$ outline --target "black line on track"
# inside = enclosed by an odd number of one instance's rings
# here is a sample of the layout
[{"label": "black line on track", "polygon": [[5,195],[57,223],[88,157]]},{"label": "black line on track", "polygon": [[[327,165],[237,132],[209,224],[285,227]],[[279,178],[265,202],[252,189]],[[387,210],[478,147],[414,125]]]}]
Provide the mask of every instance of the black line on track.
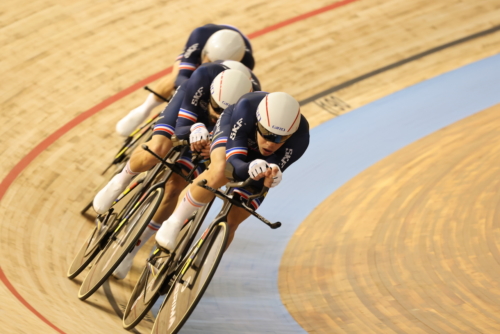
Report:
[{"label": "black line on track", "polygon": [[393,69],[432,54],[443,50],[469,41],[478,38],[494,33],[500,30],[500,24],[489,29],[470,35],[436,47],[423,52],[388,65],[352,79],[305,99],[298,102],[301,106],[305,105],[325,96],[357,83],[379,74]]},{"label": "black line on track", "polygon": [[[120,319],[123,319],[123,312],[122,312],[120,307],[116,301],[110,287],[109,280],[106,280],[104,284],[103,285],[104,292],[107,299],[110,305],[113,309],[114,311]],[[129,330],[131,332],[137,334],[141,334],[139,331],[134,328]]]}]

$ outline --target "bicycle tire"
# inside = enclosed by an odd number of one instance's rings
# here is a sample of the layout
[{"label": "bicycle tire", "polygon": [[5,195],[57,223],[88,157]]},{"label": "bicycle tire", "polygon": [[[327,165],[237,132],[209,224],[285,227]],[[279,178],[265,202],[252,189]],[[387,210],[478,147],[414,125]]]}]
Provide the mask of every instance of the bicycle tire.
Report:
[{"label": "bicycle tire", "polygon": [[[150,291],[145,297],[145,301],[148,301],[151,295],[159,292],[159,294],[165,294],[168,290],[168,286],[165,286],[164,282],[181,263],[188,253],[205,218],[212,205],[213,201],[212,201],[196,212],[196,214],[188,220],[181,230],[181,232],[176,240],[176,246],[173,252],[173,262],[169,265],[173,268],[163,268],[158,274],[159,278],[155,279],[153,283],[150,287]],[[185,230],[186,226],[190,229]],[[188,233],[183,233],[183,231],[190,232]]]},{"label": "bicycle tire", "polygon": [[[226,246],[229,233],[229,230],[226,222],[219,222],[217,225],[211,226],[205,239],[201,245],[198,253],[194,256],[195,248],[191,251],[190,255],[186,260],[184,266],[180,267],[178,271],[174,282],[170,288],[162,305],[153,326],[152,333],[173,334],[177,333],[182,327],[189,317],[203,295],[211,280],[220,262]],[[203,258],[203,263],[197,268],[193,265]],[[197,270],[199,271],[198,276],[195,275]]]},{"label": "bicycle tire", "polygon": [[[146,287],[153,287],[152,281],[156,279],[152,276],[152,270],[151,265],[158,269],[159,269],[161,265],[172,266],[172,256],[165,257],[163,251],[157,249],[158,254],[153,254],[152,258],[146,264],[138,280],[133,289],[123,313],[122,324],[125,329],[129,330],[135,327],[140,322],[153,306],[160,296],[159,289],[152,291],[145,290]],[[190,219],[182,228],[177,239],[177,243],[182,242],[186,235],[190,230],[191,225],[194,219]],[[165,274],[168,272],[169,268],[164,268],[163,271]]]},{"label": "bicycle tire", "polygon": [[[67,273],[67,278],[72,279],[79,275],[90,263],[98,254],[106,244],[109,237],[116,226],[117,226],[116,221],[120,221],[128,212],[132,207],[132,205],[143,195],[141,185],[137,185],[127,196],[131,197],[128,202],[124,200],[116,204],[113,208],[113,214],[106,223],[108,236],[101,233],[95,237],[99,240],[93,240],[98,229],[97,225],[85,241],[71,263]],[[100,243],[100,247],[96,246]]]},{"label": "bicycle tire", "polygon": [[154,215],[163,198],[164,188],[158,187],[151,191],[144,199],[144,200],[127,221],[125,217],[109,239],[107,244],[100,254],[81,285],[78,294],[79,299],[84,300],[94,293],[109,277],[133,247],[148,224]]},{"label": "bicycle tire", "polygon": [[67,272],[67,278],[72,279],[79,275],[88,265],[95,257],[99,252],[99,248],[95,247],[91,253],[88,253],[88,249],[92,247],[94,240],[93,240],[97,231],[97,227],[95,227],[80,249],[70,265]]}]

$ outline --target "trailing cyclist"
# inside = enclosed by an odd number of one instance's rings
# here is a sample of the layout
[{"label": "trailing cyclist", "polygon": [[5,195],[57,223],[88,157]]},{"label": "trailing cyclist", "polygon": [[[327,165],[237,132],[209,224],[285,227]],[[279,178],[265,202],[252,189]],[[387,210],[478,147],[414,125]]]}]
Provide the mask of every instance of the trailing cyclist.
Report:
[{"label": "trailing cyclist", "polygon": [[[160,95],[168,97],[172,95],[174,89],[190,78],[194,71],[202,64],[219,60],[234,60],[242,63],[251,70],[254,68],[255,62],[252,53],[252,47],[247,37],[235,27],[224,25],[207,24],[194,30],[190,35],[183,51],[176,59],[174,63],[171,75],[161,81],[157,90]],[[152,110],[157,106],[163,103],[158,97],[151,93],[143,104],[133,110],[116,124],[116,131],[123,136],[127,136],[139,126],[149,115]]]}]

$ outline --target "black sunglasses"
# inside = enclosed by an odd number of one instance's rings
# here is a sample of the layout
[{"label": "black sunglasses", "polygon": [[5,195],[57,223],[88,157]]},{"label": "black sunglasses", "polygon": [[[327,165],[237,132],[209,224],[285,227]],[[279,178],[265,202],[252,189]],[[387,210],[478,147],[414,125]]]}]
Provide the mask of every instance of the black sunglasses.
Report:
[{"label": "black sunglasses", "polygon": [[258,122],[257,123],[257,130],[262,137],[267,141],[280,144],[281,143],[283,143],[291,137],[293,135],[284,135],[286,136],[277,135],[269,131],[265,128]]},{"label": "black sunglasses", "polygon": [[210,104],[215,113],[219,115],[224,111],[224,108],[220,107],[217,103],[213,98],[214,97],[210,96]]}]

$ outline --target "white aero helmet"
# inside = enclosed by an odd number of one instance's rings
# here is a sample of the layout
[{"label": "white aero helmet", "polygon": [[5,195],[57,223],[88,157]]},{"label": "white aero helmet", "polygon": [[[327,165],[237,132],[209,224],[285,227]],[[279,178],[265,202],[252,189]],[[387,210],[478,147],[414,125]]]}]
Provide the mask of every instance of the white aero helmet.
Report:
[{"label": "white aero helmet", "polygon": [[211,100],[210,102],[215,112],[219,114],[230,105],[236,103],[241,96],[252,91],[252,83],[248,77],[238,70],[228,69],[218,74],[214,79],[211,84],[210,90],[211,94]]},{"label": "white aero helmet", "polygon": [[289,94],[282,92],[275,92],[266,95],[264,99],[259,103],[256,114],[258,122],[257,127],[258,131],[265,140],[271,141],[277,143],[281,143],[287,140],[298,129],[300,122],[300,107],[298,102]]},{"label": "white aero helmet", "polygon": [[222,29],[211,35],[207,41],[202,51],[202,56],[207,55],[210,61],[223,60],[232,60],[241,61],[244,55],[246,47],[242,36],[236,31],[228,29]]},{"label": "white aero helmet", "polygon": [[231,60],[226,60],[221,63],[221,64],[226,66],[230,69],[237,70],[241,71],[241,72],[251,79],[251,73],[250,69],[241,63],[242,62]]}]

